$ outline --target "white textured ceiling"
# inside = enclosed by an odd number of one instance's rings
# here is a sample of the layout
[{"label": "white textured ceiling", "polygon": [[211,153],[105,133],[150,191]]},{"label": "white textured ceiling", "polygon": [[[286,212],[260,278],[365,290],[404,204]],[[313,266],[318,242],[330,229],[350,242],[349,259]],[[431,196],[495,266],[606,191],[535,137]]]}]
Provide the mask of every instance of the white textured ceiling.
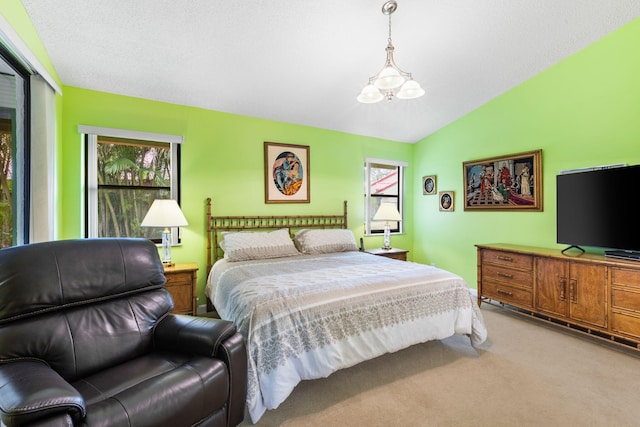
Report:
[{"label": "white textured ceiling", "polygon": [[398,8],[391,20],[396,63],[421,83],[427,94],[419,99],[367,105],[356,102],[356,97],[368,78],[383,67],[389,19],[381,13],[382,0],[232,0],[21,0],[24,5],[64,85],[143,98],[405,142],[415,142],[640,16],[640,0],[398,0]]}]

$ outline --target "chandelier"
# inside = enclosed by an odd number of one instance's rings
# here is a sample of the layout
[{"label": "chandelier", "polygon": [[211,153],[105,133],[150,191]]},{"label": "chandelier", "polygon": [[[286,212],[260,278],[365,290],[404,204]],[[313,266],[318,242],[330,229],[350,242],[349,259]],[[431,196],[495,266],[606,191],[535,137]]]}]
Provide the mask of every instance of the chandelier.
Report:
[{"label": "chandelier", "polygon": [[423,96],[425,92],[417,81],[413,80],[411,73],[404,72],[396,65],[393,57],[394,49],[391,36],[391,15],[397,8],[397,1],[390,0],[384,3],[382,7],[382,13],[389,17],[388,44],[386,48],[387,58],[384,66],[380,72],[369,78],[368,84],[363,88],[357,100],[362,103],[376,103],[385,98],[390,102],[394,96],[400,99],[414,99]]}]

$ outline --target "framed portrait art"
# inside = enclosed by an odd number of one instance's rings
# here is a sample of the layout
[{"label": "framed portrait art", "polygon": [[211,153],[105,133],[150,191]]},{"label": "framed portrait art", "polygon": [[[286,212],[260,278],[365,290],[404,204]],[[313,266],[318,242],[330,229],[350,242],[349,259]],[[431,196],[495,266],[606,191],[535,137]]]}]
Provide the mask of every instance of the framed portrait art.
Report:
[{"label": "framed portrait art", "polygon": [[264,142],[264,149],[265,197],[265,203],[310,203],[309,146],[305,146],[270,142]]},{"label": "framed portrait art", "polygon": [[422,180],[422,183],[423,195],[431,195],[436,194],[436,176],[424,176]]},{"label": "framed portrait art", "polygon": [[464,210],[513,210],[542,211],[542,182],[541,149],[522,153],[463,162],[464,184],[466,190]]},{"label": "framed portrait art", "polygon": [[442,211],[450,211],[450,212],[454,211],[454,191],[442,191],[438,193],[439,197],[439,210]]}]

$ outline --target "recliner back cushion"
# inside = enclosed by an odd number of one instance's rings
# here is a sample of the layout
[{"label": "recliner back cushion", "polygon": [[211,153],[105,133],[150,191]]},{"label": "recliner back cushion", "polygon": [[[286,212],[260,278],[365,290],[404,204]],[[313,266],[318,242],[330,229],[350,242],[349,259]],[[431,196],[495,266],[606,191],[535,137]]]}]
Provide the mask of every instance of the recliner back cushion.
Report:
[{"label": "recliner back cushion", "polygon": [[0,324],[22,317],[26,317],[48,311],[53,311],[75,304],[84,304],[94,299],[106,299],[146,288],[160,287],[165,281],[163,270],[156,246],[150,241],[143,239],[80,239],[48,242],[7,248],[0,250]]},{"label": "recliner back cushion", "polygon": [[173,304],[169,293],[163,286],[165,280],[156,247],[151,241],[140,239],[90,239],[52,242],[5,249],[0,250],[0,361],[18,358],[35,358],[45,361],[64,378],[71,381],[147,352],[152,348],[151,335],[156,323],[173,309]]}]

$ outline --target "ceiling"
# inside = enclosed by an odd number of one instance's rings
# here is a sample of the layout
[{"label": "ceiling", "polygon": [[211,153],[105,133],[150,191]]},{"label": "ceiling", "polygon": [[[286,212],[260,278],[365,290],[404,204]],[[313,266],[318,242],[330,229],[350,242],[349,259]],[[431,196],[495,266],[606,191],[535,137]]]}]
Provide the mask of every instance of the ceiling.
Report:
[{"label": "ceiling", "polygon": [[360,105],[355,99],[369,78],[383,67],[388,33],[388,19],[381,11],[383,0],[242,0],[231,1],[201,0],[21,0],[63,84],[83,88],[345,132],[403,142],[416,142],[492,99],[640,16],[640,0],[448,0],[398,0],[398,9],[392,16],[392,35],[397,65],[420,82],[426,93],[422,98]]}]

